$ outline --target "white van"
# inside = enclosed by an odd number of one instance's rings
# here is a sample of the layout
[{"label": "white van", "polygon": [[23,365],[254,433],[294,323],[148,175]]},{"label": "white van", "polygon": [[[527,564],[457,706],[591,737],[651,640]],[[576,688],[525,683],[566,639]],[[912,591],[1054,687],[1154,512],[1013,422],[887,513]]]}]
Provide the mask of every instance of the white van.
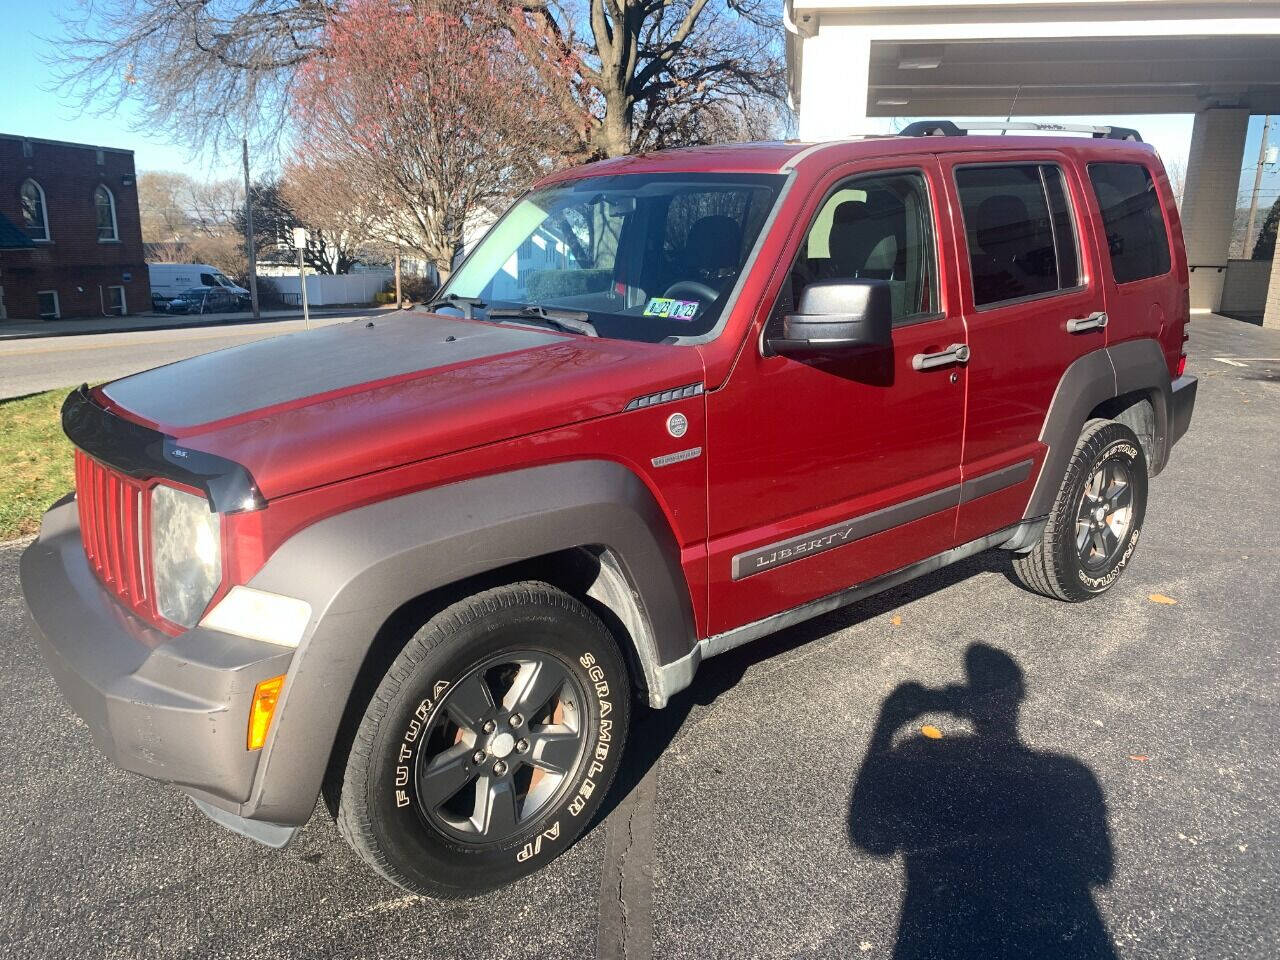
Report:
[{"label": "white van", "polygon": [[150,263],[149,270],[151,292],[167,300],[171,299],[188,290],[198,287],[220,287],[241,297],[249,297],[249,291],[237,285],[223,274],[217,268],[207,264],[189,263]]}]

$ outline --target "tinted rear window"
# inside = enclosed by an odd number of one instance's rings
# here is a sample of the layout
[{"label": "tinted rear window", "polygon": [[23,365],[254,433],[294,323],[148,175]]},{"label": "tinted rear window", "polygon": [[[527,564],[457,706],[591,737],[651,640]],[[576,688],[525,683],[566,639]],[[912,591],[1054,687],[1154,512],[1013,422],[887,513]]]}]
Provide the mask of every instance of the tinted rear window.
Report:
[{"label": "tinted rear window", "polygon": [[1122,284],[1165,274],[1171,269],[1168,237],[1159,198],[1149,172],[1142,165],[1126,163],[1098,163],[1089,165],[1089,174],[1102,214],[1115,281]]},{"label": "tinted rear window", "polygon": [[1069,198],[1059,168],[1050,164],[1027,164],[1023,165],[961,167],[954,171],[964,217],[976,307],[1044,295],[1079,286],[1079,256]]}]

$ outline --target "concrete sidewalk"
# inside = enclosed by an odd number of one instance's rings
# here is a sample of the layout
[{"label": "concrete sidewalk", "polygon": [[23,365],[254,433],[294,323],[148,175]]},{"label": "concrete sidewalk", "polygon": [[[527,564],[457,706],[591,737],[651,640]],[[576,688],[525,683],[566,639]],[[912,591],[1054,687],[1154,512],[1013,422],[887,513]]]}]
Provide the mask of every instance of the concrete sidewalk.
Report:
[{"label": "concrete sidewalk", "polygon": [[[40,338],[115,333],[145,330],[164,330],[223,326],[300,319],[303,315],[300,308],[290,308],[282,310],[261,311],[261,320],[257,320],[248,312],[214,313],[193,316],[161,314],[144,314],[121,317],[72,319],[45,321],[0,321],[0,340]],[[344,307],[325,307],[310,310],[310,317],[375,315],[396,310],[394,305],[380,306],[357,305]]]}]

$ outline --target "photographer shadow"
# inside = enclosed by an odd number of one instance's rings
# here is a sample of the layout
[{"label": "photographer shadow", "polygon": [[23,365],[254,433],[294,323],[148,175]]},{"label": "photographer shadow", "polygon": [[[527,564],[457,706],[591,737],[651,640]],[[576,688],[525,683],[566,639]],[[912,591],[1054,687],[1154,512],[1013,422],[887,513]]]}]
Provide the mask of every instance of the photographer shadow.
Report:
[{"label": "photographer shadow", "polygon": [[[1018,738],[1018,712],[1025,693],[1022,671],[1012,656],[989,645],[973,644],[965,653],[966,684],[933,691],[917,683],[902,684],[885,699],[854,787],[848,820],[852,844],[878,858],[903,854],[907,880],[894,955],[901,960],[932,958],[1115,958],[1115,947],[1093,900],[1092,888],[1111,881],[1113,861],[1104,797],[1096,777],[1085,764],[1069,756],[1031,749]],[[974,732],[924,736],[916,725],[925,715],[944,713],[971,724]]]}]

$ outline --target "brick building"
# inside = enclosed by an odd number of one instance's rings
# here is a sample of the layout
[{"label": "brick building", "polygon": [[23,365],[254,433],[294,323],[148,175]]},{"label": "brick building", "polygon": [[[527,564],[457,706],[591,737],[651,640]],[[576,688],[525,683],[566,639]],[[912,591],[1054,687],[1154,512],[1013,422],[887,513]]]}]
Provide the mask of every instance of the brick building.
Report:
[{"label": "brick building", "polygon": [[0,320],[60,319],[145,312],[151,309],[148,273],[143,251],[133,151],[0,134]]}]

